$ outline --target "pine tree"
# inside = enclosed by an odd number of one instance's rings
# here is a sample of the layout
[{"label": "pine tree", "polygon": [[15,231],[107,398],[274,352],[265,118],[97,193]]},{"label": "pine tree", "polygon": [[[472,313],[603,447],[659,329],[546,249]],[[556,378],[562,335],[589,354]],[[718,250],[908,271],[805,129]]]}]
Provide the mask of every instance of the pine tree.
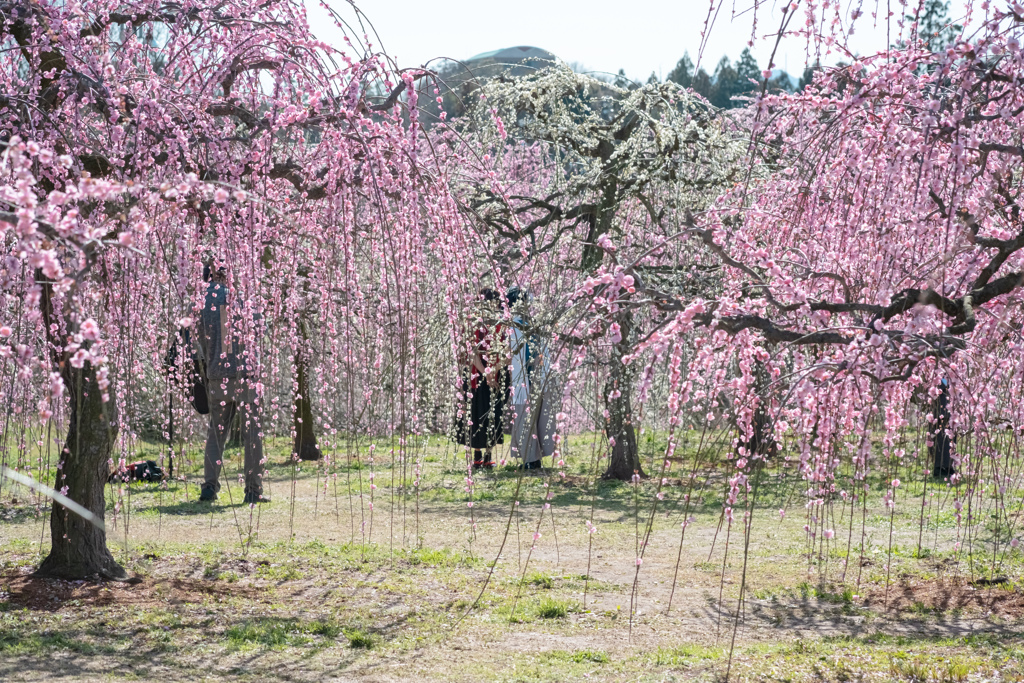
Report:
[{"label": "pine tree", "polygon": [[790,92],[794,91],[792,77],[785,71],[780,70],[778,73],[769,80],[768,87],[769,91],[779,92],[778,91]]},{"label": "pine tree", "polygon": [[821,64],[817,62],[812,66],[810,65],[806,66],[796,88],[797,93],[802,91],[813,82],[814,74],[821,69]]},{"label": "pine tree", "polygon": [[905,19],[918,21],[918,38],[923,41],[932,52],[941,51],[958,36],[962,30],[962,26],[958,24],[951,24],[949,16],[949,2],[942,0],[926,0],[919,15],[907,15]]},{"label": "pine tree", "polygon": [[626,76],[624,69],[620,68],[614,82],[614,86],[623,89],[631,89],[634,85],[632,81]]},{"label": "pine tree", "polygon": [[716,67],[714,75],[714,82],[709,99],[714,106],[725,109],[733,107],[732,97],[739,92],[738,88],[739,84],[736,70],[732,65],[728,57],[723,56]]},{"label": "pine tree", "polygon": [[761,82],[763,78],[759,67],[749,48],[745,48],[742,53],[736,65],[736,69],[738,84],[741,88],[740,92],[753,90],[755,86],[749,80]]},{"label": "pine tree", "polygon": [[687,52],[684,52],[683,57],[679,60],[674,68],[668,74],[666,80],[676,83],[683,87],[691,87],[694,79],[694,66]]},{"label": "pine tree", "polygon": [[691,86],[692,90],[709,100],[711,99],[713,84],[711,76],[701,66],[692,77]]}]

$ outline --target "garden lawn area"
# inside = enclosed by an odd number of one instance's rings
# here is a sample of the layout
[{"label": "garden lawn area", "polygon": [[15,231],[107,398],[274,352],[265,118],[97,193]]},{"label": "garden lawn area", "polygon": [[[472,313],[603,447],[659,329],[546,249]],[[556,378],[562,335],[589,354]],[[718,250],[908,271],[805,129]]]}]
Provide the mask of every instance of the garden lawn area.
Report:
[{"label": "garden lawn area", "polygon": [[[32,579],[29,574],[49,545],[45,503],[6,483],[0,501],[0,680],[287,681],[711,681],[724,680],[779,681],[933,680],[938,681],[1024,680],[1024,559],[1018,549],[985,557],[956,552],[956,522],[938,513],[921,525],[921,481],[903,484],[907,499],[890,518],[877,481],[865,512],[857,508],[848,545],[849,507],[834,506],[836,538],[809,545],[801,482],[778,464],[761,473],[745,563],[740,506],[733,527],[722,521],[723,468],[705,468],[688,513],[694,517],[679,548],[686,502],[677,477],[696,452],[688,452],[663,489],[636,584],[638,552],[654,499],[655,479],[636,484],[598,481],[587,458],[589,436],[579,436],[563,479],[555,469],[534,476],[506,467],[475,475],[471,499],[455,447],[436,438],[415,447],[422,466],[418,487],[413,485],[415,464],[362,461],[339,453],[335,465],[287,464],[285,442],[270,442],[269,505],[245,507],[235,478],[241,453],[231,450],[218,502],[198,503],[199,444],[177,469],[188,475],[163,486],[141,483],[108,487],[107,533],[116,556],[138,582],[99,584]],[[141,444],[140,455],[154,457],[158,445]],[[737,605],[746,563],[746,600]],[[862,517],[866,530],[863,558],[859,548]]]}]

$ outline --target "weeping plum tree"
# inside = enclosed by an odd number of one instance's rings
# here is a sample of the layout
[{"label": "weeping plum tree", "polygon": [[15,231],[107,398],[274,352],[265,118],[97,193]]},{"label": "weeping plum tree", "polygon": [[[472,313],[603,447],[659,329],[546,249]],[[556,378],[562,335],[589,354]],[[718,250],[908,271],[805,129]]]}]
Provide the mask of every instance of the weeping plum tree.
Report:
[{"label": "weeping plum tree", "polygon": [[[726,392],[748,439],[758,419],[758,368],[766,368],[772,384],[786,388],[775,393],[769,411],[776,438],[788,440],[798,455],[799,472],[808,482],[808,510],[856,495],[879,464],[909,457],[899,439],[911,416],[939,396],[941,379],[950,381],[949,424],[928,425],[930,440],[938,429],[972,433],[973,448],[956,454],[959,471],[949,479],[959,522],[962,502],[986,490],[983,472],[1003,476],[997,431],[1018,437],[1024,430],[1024,410],[1019,399],[1024,388],[1024,220],[1021,210],[1024,176],[1024,58],[1020,49],[1024,15],[1016,11],[994,12],[970,42],[961,39],[937,54],[920,43],[817,73],[813,84],[800,94],[763,97],[756,105],[753,146],[776,150],[769,156],[756,151],[750,181],[729,190],[706,215],[686,217],[682,237],[703,244],[722,267],[722,290],[713,297],[681,297],[649,284],[635,260],[624,266],[630,288],[620,278],[594,290],[603,301],[643,301],[671,314],[638,346],[631,360],[643,362],[641,395],[661,360],[670,359],[669,406],[676,427],[689,411],[708,411],[710,398]],[[763,454],[740,451],[727,494],[728,519],[734,505],[754,505],[748,474]],[[832,539],[827,515],[808,512],[808,535]],[[686,373],[677,364],[681,347],[696,349]],[[884,499],[892,505],[898,478]]]},{"label": "weeping plum tree", "polygon": [[[679,296],[701,292],[710,296],[718,286],[715,274],[698,269],[703,254],[673,239],[685,211],[700,212],[741,175],[744,147],[738,134],[704,100],[672,83],[650,83],[627,91],[573,72],[566,66],[556,66],[527,77],[499,79],[480,88],[464,134],[479,165],[462,198],[469,214],[482,226],[495,259],[504,261],[509,276],[535,291],[594,292],[594,276],[602,272],[622,280],[621,263],[638,258],[633,277],[643,273],[646,283]],[[551,302],[552,331],[563,341],[592,347],[606,369],[603,390],[603,424],[612,452],[605,476],[626,481],[642,471],[636,439],[632,394],[636,378],[631,367],[623,362],[649,330],[651,308],[613,299],[590,302],[591,312],[602,312],[599,325],[581,328],[577,302]]]},{"label": "weeping plum tree", "polygon": [[[56,488],[104,519],[107,473],[132,452],[132,436],[125,427],[126,398],[151,389],[141,384],[146,361],[159,363],[179,325],[191,325],[204,300],[203,263],[213,260],[226,265],[232,305],[231,330],[242,342],[267,419],[289,408],[265,388],[290,369],[279,367],[257,321],[299,320],[303,308],[291,294],[302,268],[317,264],[308,287],[330,299],[335,281],[356,299],[361,269],[330,251],[360,235],[378,246],[371,271],[414,272],[407,259],[420,259],[432,241],[421,236],[457,230],[454,207],[440,184],[419,173],[416,157],[418,127],[403,120],[400,106],[416,106],[401,97],[413,80],[408,73],[395,78],[372,53],[356,58],[330,49],[310,35],[301,1],[273,0],[254,6],[243,2],[180,3],[97,1],[83,2],[0,2],[0,146],[0,237],[4,250],[0,336],[5,406],[23,406],[22,397],[32,397],[33,418],[68,430],[57,468]],[[88,524],[55,503],[51,517],[51,549],[38,574],[66,578],[126,576],[107,548],[104,528]],[[374,320],[360,318],[370,339],[384,339]],[[389,249],[381,231],[402,235],[402,249]],[[279,255],[271,270],[262,265],[268,249]],[[336,330],[345,316],[321,320]],[[295,328],[278,330],[279,335],[298,336]]]}]

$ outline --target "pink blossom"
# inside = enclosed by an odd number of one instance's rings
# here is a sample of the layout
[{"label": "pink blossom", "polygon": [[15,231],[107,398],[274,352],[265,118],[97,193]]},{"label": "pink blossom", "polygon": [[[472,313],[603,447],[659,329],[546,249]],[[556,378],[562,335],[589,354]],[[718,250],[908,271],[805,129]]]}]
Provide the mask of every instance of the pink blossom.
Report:
[{"label": "pink blossom", "polygon": [[90,318],[81,323],[80,331],[84,339],[95,341],[99,339],[100,335],[100,330],[98,325],[94,319]]}]

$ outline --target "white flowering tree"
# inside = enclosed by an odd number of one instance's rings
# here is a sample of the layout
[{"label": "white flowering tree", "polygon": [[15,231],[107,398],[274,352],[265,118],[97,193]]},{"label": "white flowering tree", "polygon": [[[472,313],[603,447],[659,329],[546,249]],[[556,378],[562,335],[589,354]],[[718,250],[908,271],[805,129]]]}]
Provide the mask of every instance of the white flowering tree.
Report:
[{"label": "white flowering tree", "polygon": [[[498,272],[537,293],[552,334],[576,348],[568,365],[578,369],[585,354],[602,368],[601,415],[612,455],[605,477],[625,480],[642,473],[635,435],[632,396],[635,377],[624,360],[662,314],[650,299],[624,301],[602,298],[599,292],[613,281],[630,284],[643,277],[645,290],[684,295],[716,287],[714,271],[700,269],[708,253],[700,244],[672,239],[690,215],[702,212],[715,197],[744,176],[744,138],[703,99],[673,83],[650,83],[633,90],[618,89],[560,65],[526,77],[494,79],[475,93],[470,115],[459,122],[472,157],[465,166],[474,169],[461,199],[483,229],[482,238]],[[628,274],[620,263],[636,264]],[[600,322],[582,325],[583,318]]]}]

